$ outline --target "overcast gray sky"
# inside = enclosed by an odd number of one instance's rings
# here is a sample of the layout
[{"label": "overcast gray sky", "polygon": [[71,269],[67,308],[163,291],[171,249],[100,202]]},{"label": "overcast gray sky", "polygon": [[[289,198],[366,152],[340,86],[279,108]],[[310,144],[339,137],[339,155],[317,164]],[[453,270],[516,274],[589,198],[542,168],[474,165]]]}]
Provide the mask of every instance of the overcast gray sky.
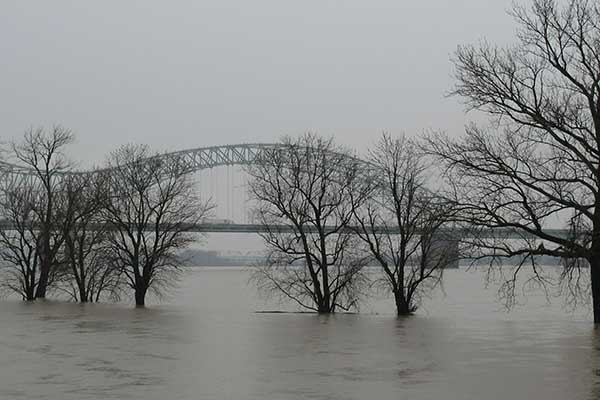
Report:
[{"label": "overcast gray sky", "polygon": [[459,134],[467,118],[458,99],[444,97],[452,85],[450,56],[458,44],[474,42],[484,37],[501,43],[513,40],[514,24],[505,12],[512,3],[506,0],[298,0],[90,1],[64,0],[42,1],[0,0],[0,125],[3,139],[21,134],[26,127],[59,123],[77,132],[76,156],[86,164],[103,160],[106,153],[124,142],[144,142],[161,150],[255,141],[270,142],[285,134],[295,134],[310,130],[336,137],[342,143],[360,148],[372,143],[381,131],[416,133],[431,128]]}]

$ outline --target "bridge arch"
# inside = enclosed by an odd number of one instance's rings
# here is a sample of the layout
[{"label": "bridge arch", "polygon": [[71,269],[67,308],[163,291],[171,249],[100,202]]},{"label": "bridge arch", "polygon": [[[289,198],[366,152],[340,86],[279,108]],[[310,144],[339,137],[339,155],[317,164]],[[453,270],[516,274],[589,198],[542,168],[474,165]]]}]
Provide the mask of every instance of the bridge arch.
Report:
[{"label": "bridge arch", "polygon": [[[191,173],[198,171],[222,166],[249,165],[253,163],[258,157],[261,151],[266,150],[280,149],[284,151],[288,146],[283,144],[271,143],[249,143],[245,144],[220,145],[195,148],[163,153],[154,157],[176,159],[184,163],[187,170]],[[0,161],[0,171],[4,175],[30,175],[34,172],[31,169],[7,162]],[[347,156],[363,165],[368,169],[375,167],[367,161],[357,157],[351,156]],[[79,171],[69,172],[65,174],[82,174],[91,173],[99,171],[105,171],[108,169],[99,169],[101,170],[89,171],[83,170]]]}]

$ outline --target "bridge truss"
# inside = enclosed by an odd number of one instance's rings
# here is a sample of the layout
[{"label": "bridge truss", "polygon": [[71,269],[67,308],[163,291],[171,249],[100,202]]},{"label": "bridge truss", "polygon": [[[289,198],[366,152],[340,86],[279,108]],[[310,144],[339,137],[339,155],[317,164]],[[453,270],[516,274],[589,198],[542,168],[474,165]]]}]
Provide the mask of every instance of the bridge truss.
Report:
[{"label": "bridge truss", "polygon": [[[254,164],[260,157],[260,153],[265,150],[279,149],[284,150],[286,146],[279,144],[250,143],[248,144],[241,144],[203,147],[160,154],[158,157],[177,160],[183,164],[186,171],[190,173],[223,166],[244,166]],[[193,232],[227,232],[231,233],[238,232],[243,233],[260,232],[265,228],[254,224],[238,224],[233,223],[207,223],[192,227]],[[32,170],[6,162],[0,161],[0,179],[29,179],[33,174]],[[479,231],[479,235],[487,237],[523,238],[522,233],[510,229],[504,230],[496,230],[490,229],[485,231]],[[110,168],[101,170],[68,172],[65,174],[76,174],[81,175],[100,172],[110,172]],[[552,232],[562,237],[568,234],[567,230],[557,229]],[[365,170],[370,170],[374,167],[365,160],[356,159],[365,164]],[[468,232],[455,232],[459,236],[468,236]],[[8,225],[3,227],[4,221],[0,221],[0,229],[8,229]],[[278,227],[283,231],[290,230],[289,226]]]}]

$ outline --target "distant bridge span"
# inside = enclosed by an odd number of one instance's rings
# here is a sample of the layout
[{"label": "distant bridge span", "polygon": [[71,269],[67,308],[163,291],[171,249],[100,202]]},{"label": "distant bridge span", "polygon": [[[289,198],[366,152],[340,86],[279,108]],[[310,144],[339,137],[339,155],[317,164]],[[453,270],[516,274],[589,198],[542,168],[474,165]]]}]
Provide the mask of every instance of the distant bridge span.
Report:
[{"label": "distant bridge span", "polygon": [[253,164],[258,157],[261,151],[266,150],[279,148],[284,149],[285,145],[269,143],[251,143],[247,144],[240,144],[213,146],[182,150],[178,151],[160,154],[156,156],[165,159],[174,159],[180,161],[185,166],[185,170],[190,173],[198,171],[222,166],[247,165]]},{"label": "distant bridge span", "polygon": [[[249,165],[255,163],[261,151],[276,149],[285,150],[288,146],[283,144],[271,143],[247,143],[245,144],[222,145],[196,148],[163,153],[150,158],[158,157],[164,159],[174,159],[182,162],[186,170],[190,173],[198,171],[222,166]],[[33,171],[27,168],[7,162],[0,161],[0,173],[12,175],[31,175]],[[111,169],[100,169],[98,170],[86,170],[67,172],[64,174],[83,174],[94,173],[102,171],[108,171]],[[363,164],[368,168],[373,166],[366,160],[349,156]]]},{"label": "distant bridge span", "polygon": [[[189,232],[210,233],[265,233],[270,231],[274,232],[289,233],[295,232],[294,227],[287,225],[273,225],[266,227],[260,224],[211,223],[204,224],[195,224],[188,227]],[[439,232],[441,236],[456,239],[474,237],[487,239],[494,238],[521,239],[533,239],[538,237],[534,235],[525,233],[521,230],[507,228],[485,229],[472,230],[470,229],[452,229],[441,229]],[[543,232],[554,236],[566,238],[571,233],[566,229],[547,229]],[[392,227],[386,228],[386,232],[392,234],[400,234],[399,227]],[[335,228],[326,226],[324,231],[330,231]],[[345,231],[353,231],[353,227],[348,227]],[[311,227],[307,227],[308,231],[315,230]]]},{"label": "distant bridge span", "polygon": [[[274,144],[267,144],[254,143],[250,144],[243,144],[203,147],[199,148],[183,150],[159,154],[158,157],[165,158],[178,159],[184,162],[189,168],[190,172],[205,169],[221,166],[238,165],[246,165],[250,164],[255,160],[258,153],[264,149],[272,149],[282,145]],[[4,161],[0,161],[0,171],[6,174],[28,175],[32,173],[31,169]],[[96,172],[84,170],[66,173],[81,174]]]},{"label": "distant bridge span", "polygon": [[[287,146],[283,144],[271,143],[247,143],[245,144],[222,145],[196,148],[164,153],[154,156],[166,159],[175,159],[182,162],[186,171],[190,173],[222,166],[249,165],[255,163],[262,151],[276,149],[286,150]],[[259,224],[215,223],[206,223],[189,226],[189,231],[203,233],[255,233],[266,232],[267,228]],[[478,237],[487,238],[534,238],[534,236],[514,229],[486,229],[477,231]],[[31,176],[33,172],[31,169],[4,161],[0,161],[0,177]],[[473,231],[465,229],[460,229],[447,232],[457,238],[473,237]],[[560,237],[565,237],[569,234],[568,230],[558,229],[547,229],[547,233]],[[85,170],[64,173],[78,175],[110,171],[110,169],[102,169],[98,170]],[[278,225],[268,228],[273,231],[284,232],[294,232],[290,226]],[[354,159],[364,164],[366,170],[373,168],[372,164],[365,160],[358,158]],[[0,229],[12,229],[5,221],[0,221]],[[398,233],[391,229],[389,233]]]},{"label": "distant bridge span", "polygon": [[[202,223],[198,224],[179,225],[178,229],[182,228],[188,232],[199,233],[265,233],[269,232],[288,233],[295,233],[295,228],[289,225],[271,225],[267,227],[261,224],[212,223]],[[537,236],[526,234],[522,231],[504,228],[502,229],[480,229],[475,231],[468,229],[441,229],[439,232],[440,236],[459,240],[462,238],[468,238],[476,236],[482,238],[532,239]],[[565,229],[547,229],[545,232],[554,236],[565,237],[569,236],[569,231]],[[10,221],[0,220],[0,230],[11,230],[13,226]],[[392,227],[390,228],[384,228],[386,232],[392,234],[400,234],[399,227]],[[327,232],[333,231],[334,227],[325,226],[324,229]],[[354,232],[354,228],[350,226],[345,229],[345,232]],[[307,231],[312,232],[316,231],[314,227],[306,227]],[[154,225],[149,225],[147,230],[154,230]],[[168,230],[168,226],[163,227]],[[93,230],[94,225],[91,226]]]}]

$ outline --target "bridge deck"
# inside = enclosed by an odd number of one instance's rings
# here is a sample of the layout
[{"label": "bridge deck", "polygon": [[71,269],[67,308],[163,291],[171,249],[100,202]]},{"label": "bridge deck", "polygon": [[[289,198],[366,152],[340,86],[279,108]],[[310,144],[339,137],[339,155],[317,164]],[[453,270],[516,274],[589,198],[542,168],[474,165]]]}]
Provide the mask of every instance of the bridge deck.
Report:
[{"label": "bridge deck", "polygon": [[[270,230],[285,233],[294,233],[294,228],[288,225],[273,225],[268,228],[260,224],[211,223],[195,224],[183,227],[188,231],[202,233],[264,233]],[[463,238],[476,236],[480,238],[505,238],[510,239],[529,238],[533,238],[533,235],[526,235],[522,232],[514,229],[485,229],[481,230],[457,229],[448,229],[439,231],[441,235],[446,235],[457,238]],[[567,237],[570,231],[563,229],[548,229],[544,231],[551,235],[561,237]],[[12,229],[12,224],[5,220],[0,222],[0,230]],[[392,234],[399,234],[398,228],[388,228],[387,231]],[[331,231],[333,227],[325,227],[325,231]],[[354,231],[350,226],[346,231]],[[149,229],[154,229],[150,226]]]}]

